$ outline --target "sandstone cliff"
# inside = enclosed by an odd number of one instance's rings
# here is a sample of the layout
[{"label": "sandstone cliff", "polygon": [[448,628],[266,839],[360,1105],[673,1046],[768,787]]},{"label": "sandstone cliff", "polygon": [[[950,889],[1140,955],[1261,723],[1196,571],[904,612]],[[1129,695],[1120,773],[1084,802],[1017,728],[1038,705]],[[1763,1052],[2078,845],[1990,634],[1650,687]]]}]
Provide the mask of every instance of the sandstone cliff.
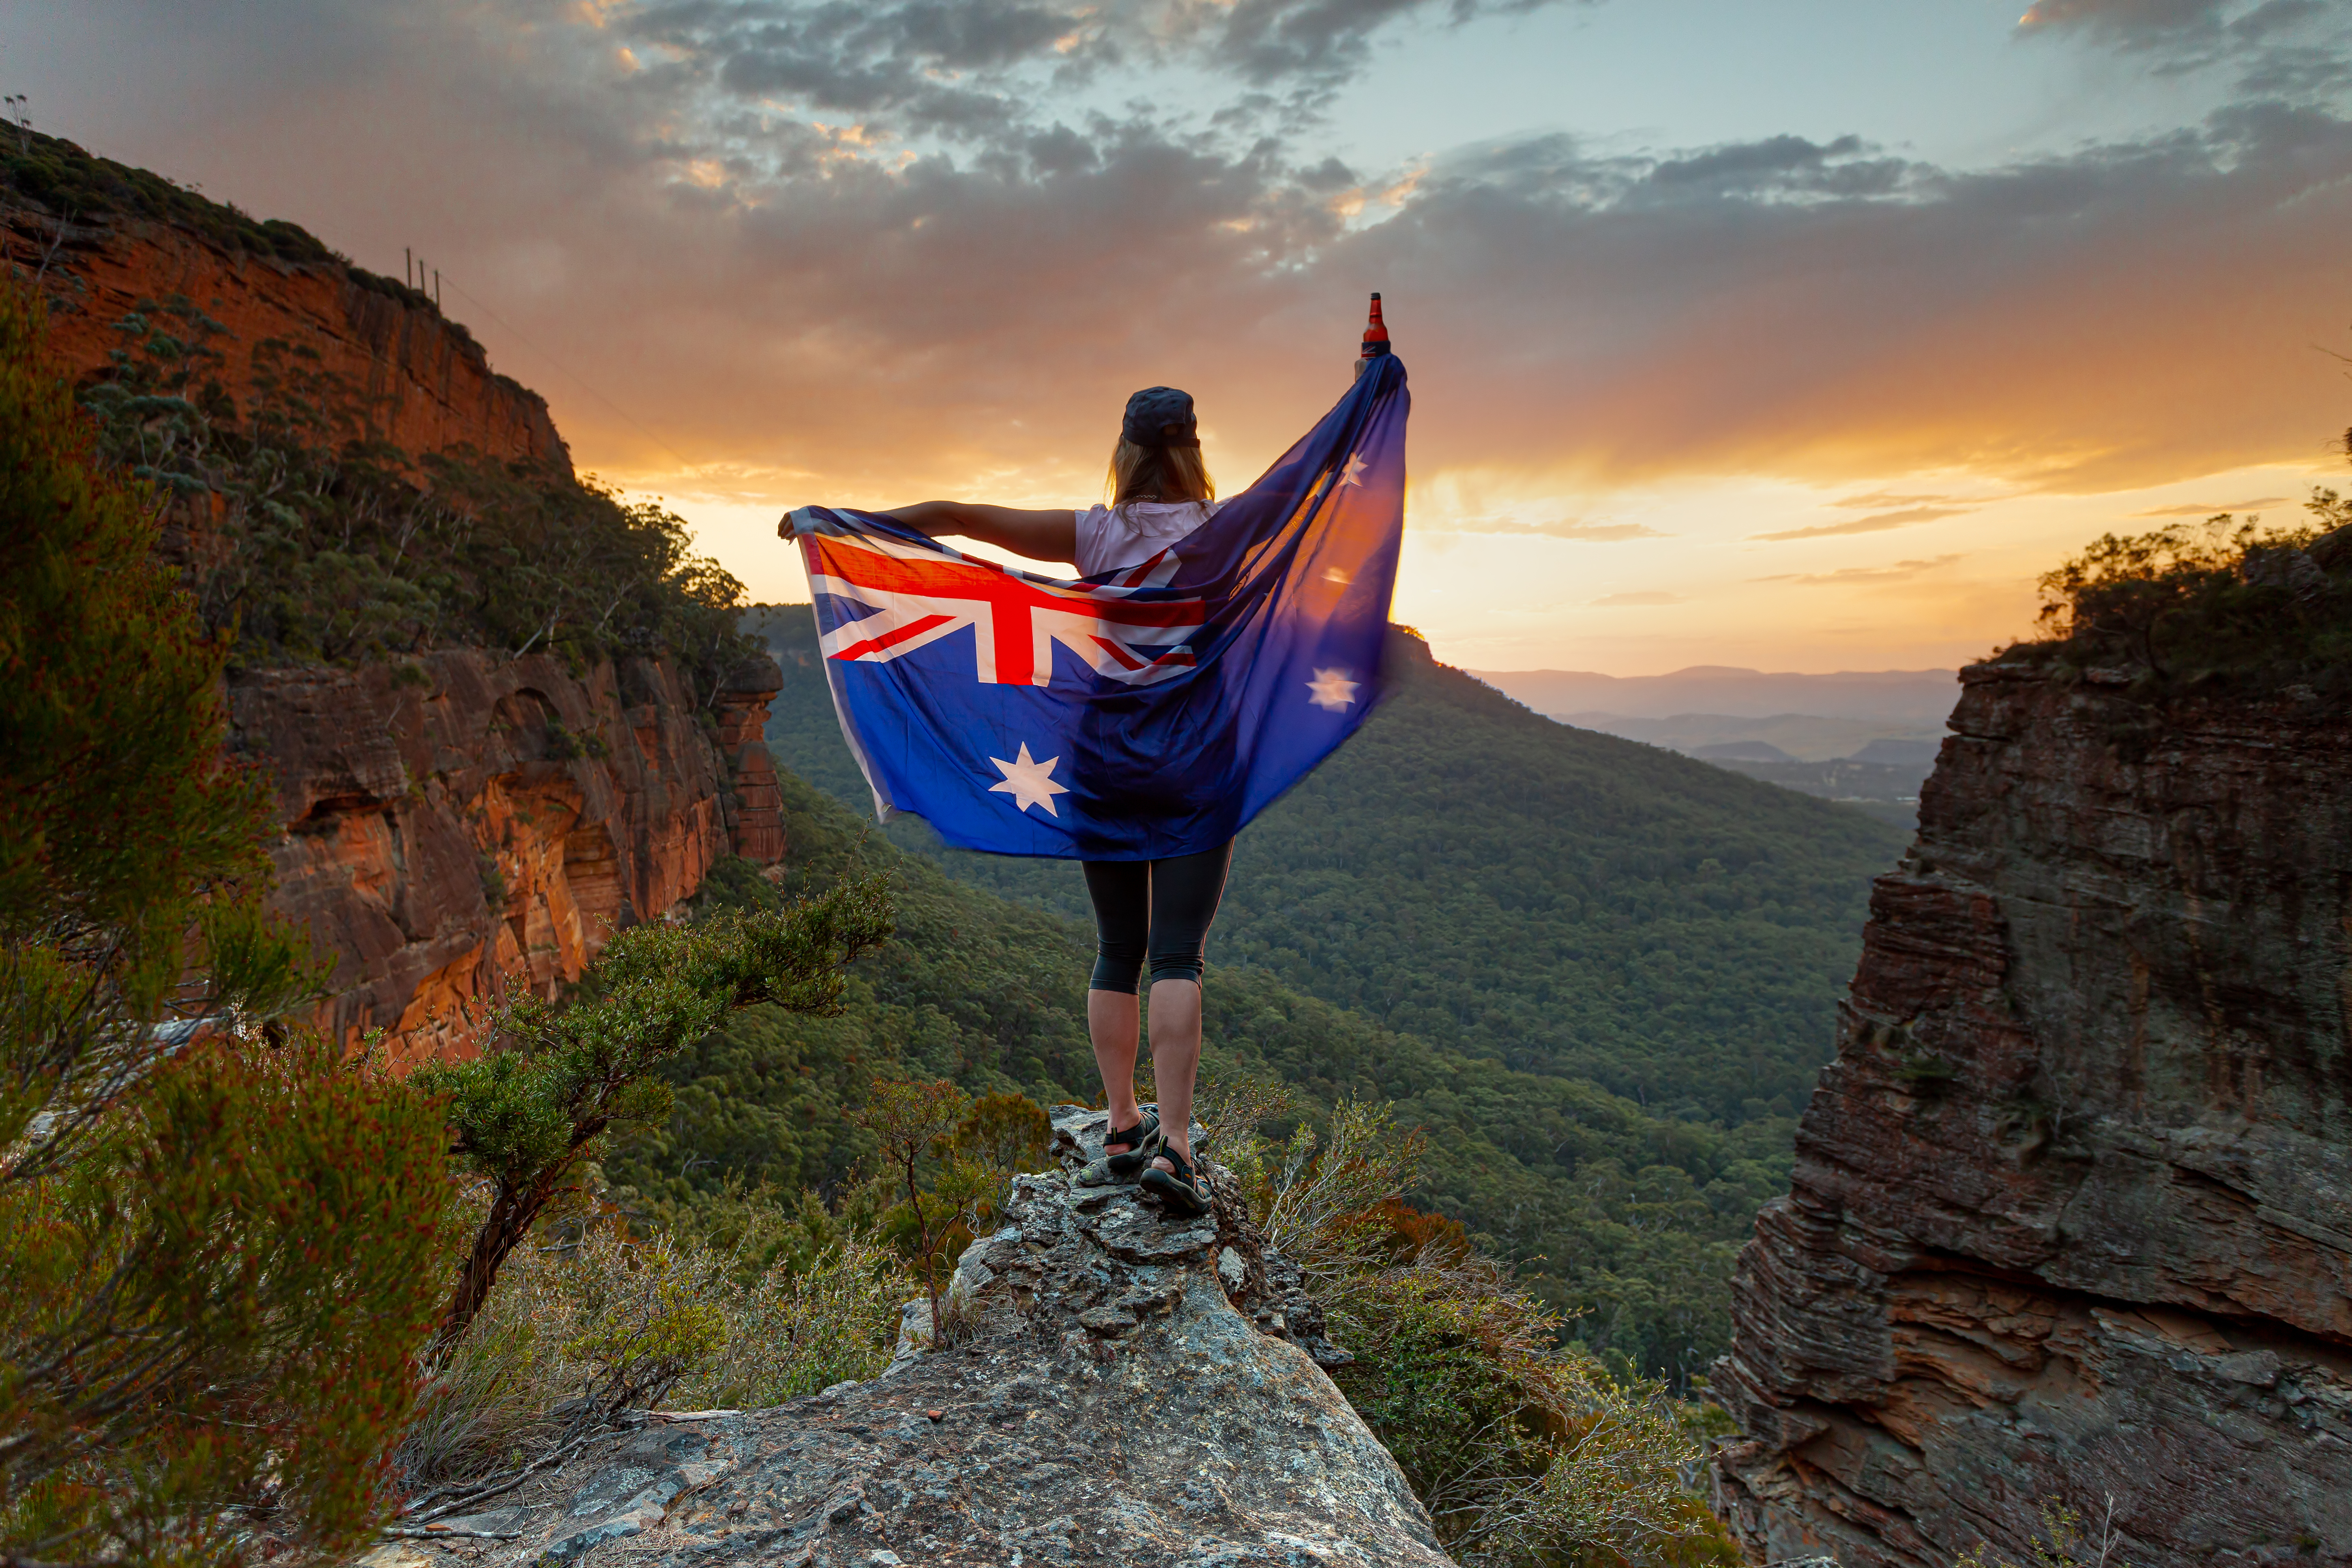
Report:
[{"label": "sandstone cliff", "polygon": [[[583,670],[544,651],[519,658],[458,647],[387,664],[235,669],[229,681],[235,746],[274,779],[282,819],[274,906],[303,924],[335,967],[324,1019],[347,1041],[381,1028],[400,1058],[469,1049],[488,1005],[520,991],[545,994],[577,976],[616,929],[665,913],[729,853],[770,865],[783,856],[775,773],[761,736],[781,672],[765,658],[751,659],[700,702],[670,664],[636,658]],[[416,457],[458,448],[570,470],[568,455],[539,395],[491,370],[482,348],[426,295],[356,268],[294,224],[258,220],[155,174],[96,157],[70,142],[16,128],[0,142],[0,256],[38,281],[49,302],[48,351],[84,380],[110,371],[123,316],[183,300],[218,326],[172,333],[198,345],[230,398],[233,425],[277,374],[299,374],[311,394],[364,419],[364,434]],[[187,536],[166,531],[166,553],[184,548]],[[173,515],[203,517],[203,496]]]},{"label": "sandstone cliff", "polygon": [[1777,1561],[1826,1550],[1847,1567],[1947,1564],[1981,1540],[2022,1561],[2042,1499],[2099,1515],[2107,1498],[2134,1564],[2352,1562],[2352,719],[2303,688],[2266,702],[2178,700],[2152,710],[2098,680],[2063,685],[2034,666],[1996,663],[1969,669],[1907,861],[1880,882],[1837,1046],[1802,1121],[1791,1194],[1765,1209],[1737,1272],[1734,1348],[1716,1383],[1747,1435],[1717,1458],[1718,1499],[1752,1549]]},{"label": "sandstone cliff", "polygon": [[767,864],[782,856],[774,768],[759,737],[781,674],[768,658],[752,659],[723,685],[709,726],[670,668],[654,660],[625,660],[575,676],[556,658],[457,649],[398,666],[258,669],[234,674],[229,693],[237,747],[272,771],[286,831],[276,847],[278,910],[308,926],[319,949],[336,960],[330,1022],[347,1039],[381,1027],[404,1059],[466,1049],[488,1003],[520,990],[545,994],[579,974],[616,929],[660,915],[695,890],[712,862],[731,851]]},{"label": "sandstone cliff", "polygon": [[208,345],[224,356],[219,378],[242,409],[273,373],[267,345],[282,345],[288,362],[336,385],[365,419],[368,434],[420,456],[467,446],[499,459],[525,458],[570,468],[569,457],[541,396],[490,369],[484,350],[426,295],[354,267],[290,224],[259,224],[143,172],[93,157],[69,142],[26,132],[29,155],[7,157],[11,188],[0,188],[0,256],[39,278],[50,305],[49,350],[79,375],[100,373],[122,342],[115,324],[134,310],[182,297],[227,330]]},{"label": "sandstone cliff", "polygon": [[1306,1568],[1346,1564],[1438,1568],[1448,1561],[1395,1463],[1296,1338],[1307,1308],[1237,1211],[1187,1223],[1165,1218],[1136,1187],[1074,1188],[1066,1172],[1099,1151],[1103,1115],[1068,1105],[1054,1111],[1062,1169],[1016,1178],[1002,1228],[966,1251],[951,1290],[959,1313],[952,1346],[909,1345],[884,1375],[763,1411],[651,1416],[480,1512],[438,1520],[368,1558],[364,1568],[452,1568],[463,1562],[770,1565],[1108,1563],[1150,1568]]}]

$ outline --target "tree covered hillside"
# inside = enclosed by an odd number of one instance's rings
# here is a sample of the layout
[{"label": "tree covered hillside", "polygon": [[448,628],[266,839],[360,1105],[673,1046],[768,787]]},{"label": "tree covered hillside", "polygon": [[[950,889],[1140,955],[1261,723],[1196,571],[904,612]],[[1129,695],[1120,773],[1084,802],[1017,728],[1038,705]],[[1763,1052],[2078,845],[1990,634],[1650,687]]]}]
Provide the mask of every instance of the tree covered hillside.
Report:
[{"label": "tree covered hillside", "polygon": [[[1659,1117],[1584,1082],[1522,1072],[1433,1044],[1302,994],[1265,970],[1220,961],[1206,993],[1204,1069],[1210,1083],[1275,1078],[1297,1090],[1307,1119],[1321,1127],[1340,1099],[1395,1101],[1399,1123],[1430,1131],[1431,1163],[1415,1201],[1465,1222],[1549,1300],[1581,1313],[1573,1333],[1616,1365],[1685,1379],[1727,1348],[1729,1267],[1758,1205],[1786,1187],[1792,1124],[1776,1117],[1729,1129]],[[887,870],[898,915],[897,938],[851,967],[843,1013],[818,1018],[759,1007],[738,1015],[670,1064],[676,1107],[661,1129],[622,1151],[606,1167],[629,1205],[660,1213],[709,1205],[734,1185],[814,1188],[855,1210],[857,1184],[872,1174],[873,1138],[854,1117],[877,1079],[950,1077],[973,1094],[1015,1089],[1040,1102],[1099,1100],[1083,1015],[1091,927],[971,886],[862,828],[851,810],[788,772],[781,775],[789,871],[772,885],[740,860],[717,867],[698,900],[704,908],[773,907],[855,870]],[[1286,1135],[1296,1116],[1266,1129]]]},{"label": "tree covered hillside", "polygon": [[[1559,725],[1433,658],[1416,638],[1395,637],[1393,695],[1349,746],[1244,831],[1210,951],[1213,966],[1256,965],[1297,990],[1439,1045],[1528,1072],[1589,1080],[1672,1117],[1730,1124],[1795,1115],[1831,1046],[1834,1004],[1855,963],[1870,878],[1893,864],[1906,836],[1863,815],[1638,743]],[[872,803],[840,739],[807,606],[766,606],[746,626],[770,639],[787,672],[767,736],[778,761],[863,811]],[[948,850],[918,821],[892,824],[894,841],[931,853],[959,879],[1077,919],[1087,915],[1076,866]]]}]

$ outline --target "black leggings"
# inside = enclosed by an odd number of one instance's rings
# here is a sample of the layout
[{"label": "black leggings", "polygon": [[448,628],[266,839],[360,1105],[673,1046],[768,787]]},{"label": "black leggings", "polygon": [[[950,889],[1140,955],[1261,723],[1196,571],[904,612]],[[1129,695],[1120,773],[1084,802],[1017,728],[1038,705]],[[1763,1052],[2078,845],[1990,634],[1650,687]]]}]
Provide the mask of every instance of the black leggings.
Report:
[{"label": "black leggings", "polygon": [[1155,861],[1087,862],[1083,868],[1097,921],[1098,945],[1089,989],[1135,994],[1147,960],[1152,982],[1169,979],[1202,980],[1204,942],[1219,904],[1234,849],[1231,842],[1213,849]]}]

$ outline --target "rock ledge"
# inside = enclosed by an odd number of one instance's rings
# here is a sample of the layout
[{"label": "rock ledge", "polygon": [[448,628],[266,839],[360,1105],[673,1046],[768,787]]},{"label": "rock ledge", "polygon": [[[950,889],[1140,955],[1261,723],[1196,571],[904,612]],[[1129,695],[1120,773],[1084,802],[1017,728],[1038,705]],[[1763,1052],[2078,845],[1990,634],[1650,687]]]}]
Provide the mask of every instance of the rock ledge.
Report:
[{"label": "rock ledge", "polygon": [[1400,1470],[1313,1359],[1336,1356],[1290,1268],[1227,1209],[1188,1224],[1165,1217],[1136,1187],[1076,1188],[1068,1172],[1100,1150],[1101,1113],[1064,1106],[1054,1112],[1058,1170],[1016,1178],[1003,1227],[969,1249],[953,1280],[947,1348],[928,1349],[927,1321],[911,1313],[900,1356],[882,1376],[760,1412],[646,1418],[496,1511],[447,1521],[478,1536],[392,1543],[372,1556],[369,1568],[436,1568],[451,1562],[677,1565],[758,1561],[766,1568],[829,1564],[1092,1563],[1211,1568],[1444,1564],[1447,1561]]}]

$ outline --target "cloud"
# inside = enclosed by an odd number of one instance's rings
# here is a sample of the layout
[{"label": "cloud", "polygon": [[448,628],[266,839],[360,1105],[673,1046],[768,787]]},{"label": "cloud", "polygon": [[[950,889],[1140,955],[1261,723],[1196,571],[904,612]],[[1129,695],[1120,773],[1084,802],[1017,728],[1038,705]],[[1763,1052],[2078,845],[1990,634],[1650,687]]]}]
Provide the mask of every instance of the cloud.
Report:
[{"label": "cloud", "polygon": [[2038,0],[2022,15],[2018,26],[2025,31],[2073,29],[2093,33],[2120,43],[2144,45],[2150,38],[2192,32],[2208,32],[2218,29],[2228,8],[2228,0]]},{"label": "cloud", "polygon": [[1688,602],[1684,596],[1662,591],[1641,591],[1610,595],[1589,602],[1596,607],[1630,607],[1668,605]]},{"label": "cloud", "polygon": [[[1415,388],[1415,471],[1475,468],[1591,487],[1724,473],[1865,485],[1883,474],[1969,469],[2027,488],[2098,491],[2318,457],[2341,386],[2305,344],[2341,311],[2341,238],[2352,226],[2352,123],[2323,107],[2248,102],[2171,131],[1965,171],[1895,157],[1857,135],[1775,136],[1634,152],[1546,133],[1433,152],[1418,172],[1351,168],[1296,128],[1266,132],[1294,87],[1343,79],[1383,36],[1511,7],[1434,0],[1139,0],[855,5],[702,0],[558,11],[524,0],[422,0],[403,8],[311,0],[181,8],[88,0],[69,26],[89,30],[90,124],[61,127],[104,153],[205,181],[213,195],[299,222],[380,270],[413,242],[506,323],[475,320],[502,369],[555,395],[567,436],[613,473],[675,471],[667,447],[715,471],[796,475],[808,494],[884,505],[945,492],[1043,502],[1094,491],[1125,395],[1153,381],[1194,391],[1221,480],[1237,489],[1344,389],[1364,291],[1380,287]],[[1860,533],[1959,500],[1906,492],[1843,500]],[[1184,91],[1081,92],[1174,63]],[[1530,530],[1585,540],[1653,536],[1575,518]],[[572,375],[628,413],[569,394]]]},{"label": "cloud", "polygon": [[891,130],[973,139],[1034,119],[1038,103],[1060,101],[1108,70],[1191,66],[1241,87],[1224,104],[1225,112],[1254,124],[1270,109],[1296,124],[1368,64],[1378,34],[1421,18],[1457,26],[1496,11],[1520,12],[1580,0],[1131,0],[1063,5],[1026,0],[919,0],[867,5],[835,0],[658,0],[613,16],[608,24],[670,61],[672,68],[756,104],[784,98],[814,110],[887,116]]},{"label": "cloud", "polygon": [[1536,525],[1531,531],[1547,537],[1585,542],[1616,542],[1634,539],[1672,537],[1655,529],[1638,523],[1608,523],[1565,521],[1558,523]]},{"label": "cloud", "polygon": [[[1442,374],[1467,419],[1436,409],[1432,434],[1500,463],[1510,453],[1558,452],[1562,466],[1607,481],[1698,468],[1820,479],[1963,467],[2038,489],[2099,490],[2315,453],[2336,397],[2326,370],[2302,345],[2341,308],[2322,259],[2352,225],[2352,124],[2325,112],[2269,105],[2236,107],[2169,134],[1973,172],[1910,169],[1899,192],[1790,199],[1778,173],[1695,186],[1659,187],[1637,160],[1593,156],[1554,138],[1434,165],[1395,219],[1347,238],[1348,272],[1386,280],[1401,352],[1414,356],[1417,384]],[[2250,389],[2245,398],[2214,396],[2217,374]],[[2265,257],[2259,289],[2243,271],[2249,253]]]},{"label": "cloud", "polygon": [[1438,531],[1451,532],[1544,537],[1565,540],[1599,542],[1672,536],[1642,523],[1613,523],[1571,518],[1528,522],[1514,517],[1478,516],[1453,520],[1437,525]]},{"label": "cloud", "polygon": [[2343,7],[2334,0],[2037,0],[2019,21],[2020,37],[2075,37],[2147,61],[2158,76],[2185,77],[2209,70],[2228,73],[2239,96],[2316,103],[2341,90],[2352,76]]},{"label": "cloud", "polygon": [[2220,514],[2255,511],[2270,507],[2289,504],[2290,497],[2268,497],[2231,503],[2205,505],[2192,503],[2151,509],[2129,514],[2135,518],[2153,519],[2172,518],[2192,518],[2200,520]]},{"label": "cloud", "polygon": [[1487,14],[1528,12],[1570,0],[1239,0],[1226,5],[1214,0],[1186,0],[1167,8],[1176,19],[1168,30],[1187,42],[1196,42],[1212,63],[1259,86],[1299,79],[1328,83],[1355,73],[1368,61],[1371,37],[1389,24],[1415,14],[1442,12],[1456,26]]},{"label": "cloud", "polygon": [[1752,541],[1785,541],[1859,534],[1887,531],[1948,517],[1967,514],[1976,509],[1964,507],[1919,506],[1895,510],[1890,510],[1841,522],[1750,535]]},{"label": "cloud", "polygon": [[1871,510],[1900,507],[1948,505],[1968,502],[1971,498],[1937,494],[1902,493],[1880,489],[1826,502],[1829,506],[1841,509]]},{"label": "cloud", "polygon": [[1881,566],[1843,568],[1822,574],[1781,574],[1750,579],[1757,582],[1782,582],[1806,585],[1853,585],[1903,582],[1937,573],[1965,558],[1962,553],[1951,553],[1921,560],[1905,561]]},{"label": "cloud", "polygon": [[1901,189],[1914,166],[1899,159],[1864,156],[1874,150],[1852,133],[1821,144],[1800,136],[1784,134],[1753,142],[1730,144],[1654,163],[1643,174],[1643,183],[1654,192],[1677,193],[1696,189],[1733,192],[1753,197],[1769,192],[1784,195],[1858,196],[1887,195]]}]

